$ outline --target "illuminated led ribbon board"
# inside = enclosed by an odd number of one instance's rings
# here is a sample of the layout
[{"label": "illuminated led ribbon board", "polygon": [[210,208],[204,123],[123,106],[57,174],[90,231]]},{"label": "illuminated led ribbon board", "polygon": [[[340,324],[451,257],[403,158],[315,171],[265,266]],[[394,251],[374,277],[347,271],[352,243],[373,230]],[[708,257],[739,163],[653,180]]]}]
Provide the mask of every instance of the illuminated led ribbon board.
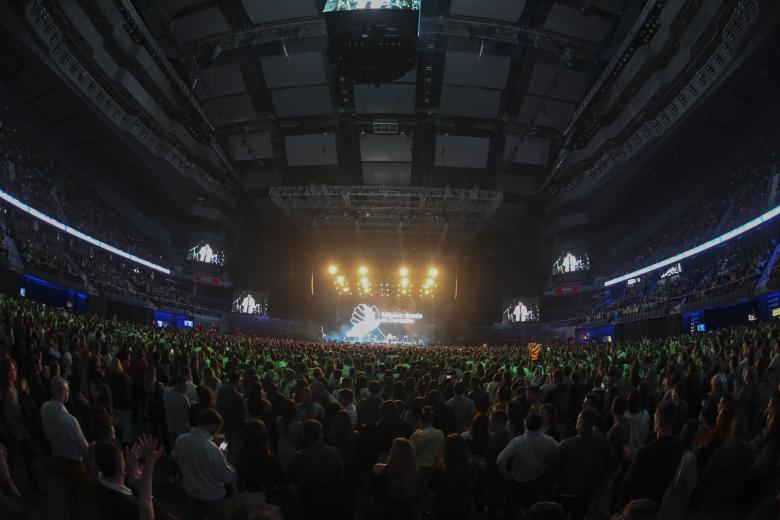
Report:
[{"label": "illuminated led ribbon board", "polygon": [[619,277],[609,280],[604,283],[605,287],[610,286],[653,271],[690,257],[723,243],[744,233],[777,216],[780,212],[780,205],[742,225],[735,228],[720,236],[681,253]]},{"label": "illuminated led ribbon board", "polygon": [[107,251],[149,268],[165,274],[170,274],[170,270],[154,263],[126,252],[92,237],[53,218],[24,203],[13,196],[0,189],[0,198],[19,209],[38,219],[67,233],[75,237]]}]

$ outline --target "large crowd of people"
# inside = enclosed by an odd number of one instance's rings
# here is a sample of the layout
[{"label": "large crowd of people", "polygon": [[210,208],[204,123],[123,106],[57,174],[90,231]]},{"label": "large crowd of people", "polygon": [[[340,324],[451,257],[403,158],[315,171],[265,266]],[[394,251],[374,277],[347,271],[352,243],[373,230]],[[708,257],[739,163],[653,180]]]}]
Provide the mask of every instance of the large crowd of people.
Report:
[{"label": "large crowd of people", "polygon": [[[717,180],[703,194],[692,199],[686,208],[640,245],[633,248],[629,254],[613,258],[602,258],[596,263],[598,274],[605,275],[621,274],[673,255],[715,237],[764,213],[780,202],[780,197],[771,191],[771,178],[780,172],[778,157],[780,150],[780,130],[772,120],[763,131],[754,136],[746,137],[741,154],[729,148],[726,165],[728,174]],[[699,175],[710,180],[712,168],[722,168],[714,162],[703,165]]]},{"label": "large crowd of people", "polygon": [[[94,237],[150,261],[160,261],[160,257],[151,241],[107,203],[94,189],[67,172],[57,159],[41,148],[24,125],[13,120],[5,112],[0,130],[0,187],[23,202],[42,212]],[[28,268],[46,271],[69,280],[77,280],[110,295],[160,303],[194,305],[195,301],[186,289],[150,270],[74,238],[8,205],[7,218],[10,235]]]},{"label": "large crowd of people", "polygon": [[10,518],[23,518],[50,501],[69,518],[159,518],[370,519],[605,519],[622,513],[624,518],[773,518],[777,514],[779,423],[780,326],[773,322],[663,340],[607,344],[546,346],[534,362],[525,347],[505,345],[409,347],[343,344],[154,328],[77,314],[24,300],[0,297],[0,503]]},{"label": "large crowd of people", "polygon": [[579,314],[577,321],[608,322],[618,319],[631,319],[643,314],[661,315],[678,312],[687,304],[697,304],[726,295],[737,295],[758,285],[767,269],[767,284],[777,285],[780,266],[777,262],[768,265],[778,244],[776,237],[780,225],[771,221],[760,228],[682,262],[678,273],[675,264],[638,277],[630,282],[625,282],[594,294],[590,306]]}]

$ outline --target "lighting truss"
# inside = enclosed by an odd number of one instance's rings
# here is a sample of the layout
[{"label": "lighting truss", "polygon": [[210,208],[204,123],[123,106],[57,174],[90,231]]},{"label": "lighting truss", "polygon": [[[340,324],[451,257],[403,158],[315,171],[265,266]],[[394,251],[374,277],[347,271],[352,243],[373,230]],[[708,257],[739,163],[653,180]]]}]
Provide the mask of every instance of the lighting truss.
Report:
[{"label": "lighting truss", "polygon": [[326,237],[365,235],[397,235],[402,233],[417,237],[438,237],[445,233],[451,238],[462,239],[474,238],[488,219],[492,216],[503,200],[502,192],[476,189],[469,190],[446,188],[369,186],[310,186],[274,187],[269,190],[270,197],[283,213],[291,218],[297,227],[304,233]]}]

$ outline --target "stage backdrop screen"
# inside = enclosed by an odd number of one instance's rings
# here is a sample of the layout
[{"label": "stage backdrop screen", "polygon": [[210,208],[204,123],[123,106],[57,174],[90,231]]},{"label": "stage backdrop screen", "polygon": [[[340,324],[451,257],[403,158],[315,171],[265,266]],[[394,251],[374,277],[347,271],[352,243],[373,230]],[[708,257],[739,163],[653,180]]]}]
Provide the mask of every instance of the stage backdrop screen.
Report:
[{"label": "stage backdrop screen", "polygon": [[268,314],[268,291],[252,290],[234,290],[233,299],[231,307],[231,312],[264,316]]},{"label": "stage backdrop screen", "polygon": [[554,262],[552,266],[552,275],[555,276],[571,273],[590,270],[590,262],[589,255],[585,252],[571,251],[567,250],[562,252]]},{"label": "stage backdrop screen", "polygon": [[334,320],[326,324],[323,331],[326,337],[351,341],[367,341],[383,343],[426,343],[434,339],[435,329],[432,305],[424,305],[412,298],[374,297],[358,297],[341,299],[336,306]]},{"label": "stage backdrop screen", "polygon": [[206,241],[200,241],[188,249],[186,259],[189,261],[213,265],[223,267],[225,264],[225,254],[222,249]]},{"label": "stage backdrop screen", "polygon": [[504,298],[503,303],[502,322],[506,324],[530,322],[540,321],[539,299],[534,297],[516,297],[514,298]]},{"label": "stage backdrop screen", "polygon": [[326,12],[355,11],[369,9],[386,9],[409,10],[419,10],[420,6],[420,0],[328,0],[323,11]]}]

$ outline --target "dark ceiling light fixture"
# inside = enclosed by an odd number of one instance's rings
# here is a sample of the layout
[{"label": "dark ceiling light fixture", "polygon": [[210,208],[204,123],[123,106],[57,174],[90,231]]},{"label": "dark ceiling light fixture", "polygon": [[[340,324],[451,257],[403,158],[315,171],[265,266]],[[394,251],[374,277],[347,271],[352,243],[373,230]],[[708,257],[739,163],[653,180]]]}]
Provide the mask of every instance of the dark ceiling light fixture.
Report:
[{"label": "dark ceiling light fixture", "polygon": [[328,58],[338,75],[347,77],[359,83],[386,83],[400,78],[414,68],[416,62],[417,44],[419,25],[419,3],[412,0],[404,1],[386,2],[385,8],[361,8],[335,1],[326,3],[324,14],[329,37]]}]

